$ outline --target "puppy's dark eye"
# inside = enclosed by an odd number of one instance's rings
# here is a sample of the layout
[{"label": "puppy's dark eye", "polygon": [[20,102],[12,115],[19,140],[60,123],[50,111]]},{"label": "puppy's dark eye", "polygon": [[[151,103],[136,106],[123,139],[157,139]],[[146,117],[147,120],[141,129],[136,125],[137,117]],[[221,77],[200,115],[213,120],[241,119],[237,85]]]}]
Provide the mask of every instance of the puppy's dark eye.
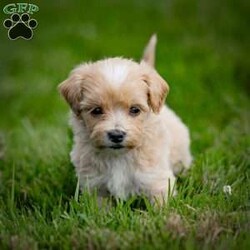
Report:
[{"label": "puppy's dark eye", "polygon": [[103,114],[103,109],[101,107],[97,107],[95,108],[90,112],[92,116],[99,116]]},{"label": "puppy's dark eye", "polygon": [[129,114],[132,116],[138,116],[141,112],[141,111],[138,107],[134,106],[132,106],[129,111]]}]

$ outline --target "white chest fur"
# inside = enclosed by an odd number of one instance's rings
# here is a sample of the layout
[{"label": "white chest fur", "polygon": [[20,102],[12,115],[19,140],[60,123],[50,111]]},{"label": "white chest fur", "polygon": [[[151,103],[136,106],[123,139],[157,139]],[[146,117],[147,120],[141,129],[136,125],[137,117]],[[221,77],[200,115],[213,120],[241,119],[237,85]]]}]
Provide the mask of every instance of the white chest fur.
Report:
[{"label": "white chest fur", "polygon": [[111,167],[109,169],[107,174],[108,176],[106,185],[109,192],[113,195],[120,198],[125,199],[127,198],[129,194],[135,194],[137,190],[136,189],[134,178],[135,178],[132,170],[132,166],[125,160],[127,159],[123,159],[113,162],[113,163]]}]

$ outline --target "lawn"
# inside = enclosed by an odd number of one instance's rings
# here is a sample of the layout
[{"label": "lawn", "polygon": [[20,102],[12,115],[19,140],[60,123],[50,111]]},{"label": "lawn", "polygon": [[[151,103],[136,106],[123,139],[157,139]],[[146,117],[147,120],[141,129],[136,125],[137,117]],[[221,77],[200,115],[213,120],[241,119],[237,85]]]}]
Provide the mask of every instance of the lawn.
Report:
[{"label": "lawn", "polygon": [[[0,249],[241,249],[250,249],[249,233],[250,229],[250,116],[249,112],[250,106],[250,65],[249,2],[243,0],[235,1],[231,0],[211,1],[180,0],[156,1],[151,0],[101,1],[70,1],[62,0],[49,3],[45,1],[35,1],[40,10],[32,15],[38,22],[38,27],[34,31],[34,37],[28,41],[21,39],[14,41],[8,40],[7,29],[0,25],[0,210]],[[69,159],[69,154],[72,144],[72,134],[68,124],[68,107],[57,91],[57,85],[66,78],[73,66],[85,61],[95,60],[112,56],[123,56],[139,60],[144,46],[152,33],[158,34],[157,62],[155,67],[170,85],[170,92],[166,102],[180,115],[191,130],[193,162],[191,170],[184,176],[180,176],[177,183],[178,194],[170,199],[167,205],[161,209],[152,207],[147,200],[134,197],[126,202],[120,202],[108,211],[98,208],[94,197],[87,193],[79,194],[74,170]],[[10,17],[2,12],[1,22]],[[231,193],[224,190],[225,185],[231,186]],[[1,8],[6,4],[2,1]]]}]

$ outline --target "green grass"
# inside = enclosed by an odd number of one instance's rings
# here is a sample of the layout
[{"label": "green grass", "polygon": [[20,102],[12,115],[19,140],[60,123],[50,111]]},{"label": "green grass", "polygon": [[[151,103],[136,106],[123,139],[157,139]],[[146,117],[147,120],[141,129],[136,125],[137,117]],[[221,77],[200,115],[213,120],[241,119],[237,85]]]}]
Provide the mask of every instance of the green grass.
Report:
[{"label": "green grass", "polygon": [[[49,4],[39,2],[40,11],[34,15],[39,24],[31,41],[8,41],[6,28],[0,27],[0,226],[0,249],[222,249],[249,249],[250,211],[250,162],[249,111],[250,105],[249,96],[250,62],[248,53],[250,48],[248,1],[196,1],[192,0],[166,1],[141,0],[135,1],[109,1],[59,1]],[[171,89],[167,102],[183,119],[190,129],[192,140],[192,151],[195,159],[189,174],[180,177],[177,184],[178,195],[170,199],[168,205],[161,209],[154,208],[145,200],[146,208],[142,209],[139,201],[132,199],[125,203],[119,203],[108,211],[98,208],[94,197],[86,193],[78,196],[77,185],[73,167],[69,160],[69,152],[71,148],[71,133],[68,127],[68,108],[57,92],[57,85],[66,78],[73,66],[83,61],[94,60],[110,56],[119,56],[140,58],[144,46],[153,31],[158,33],[157,69],[167,80]],[[233,190],[231,195],[225,194],[222,188],[229,184]],[[2,13],[1,20],[8,16]]]}]

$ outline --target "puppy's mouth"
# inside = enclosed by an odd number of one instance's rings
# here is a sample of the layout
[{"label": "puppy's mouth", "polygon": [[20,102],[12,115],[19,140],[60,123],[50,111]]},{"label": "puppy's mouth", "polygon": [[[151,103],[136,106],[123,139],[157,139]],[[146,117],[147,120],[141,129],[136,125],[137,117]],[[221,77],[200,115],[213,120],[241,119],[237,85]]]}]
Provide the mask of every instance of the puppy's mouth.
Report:
[{"label": "puppy's mouth", "polygon": [[119,145],[113,145],[108,147],[108,148],[116,150],[120,149],[125,148],[123,145],[117,144]]},{"label": "puppy's mouth", "polygon": [[128,150],[133,148],[131,147],[120,144],[114,144],[112,145],[106,145],[98,146],[97,148],[100,150],[115,150],[117,151],[121,150],[126,149]]}]

